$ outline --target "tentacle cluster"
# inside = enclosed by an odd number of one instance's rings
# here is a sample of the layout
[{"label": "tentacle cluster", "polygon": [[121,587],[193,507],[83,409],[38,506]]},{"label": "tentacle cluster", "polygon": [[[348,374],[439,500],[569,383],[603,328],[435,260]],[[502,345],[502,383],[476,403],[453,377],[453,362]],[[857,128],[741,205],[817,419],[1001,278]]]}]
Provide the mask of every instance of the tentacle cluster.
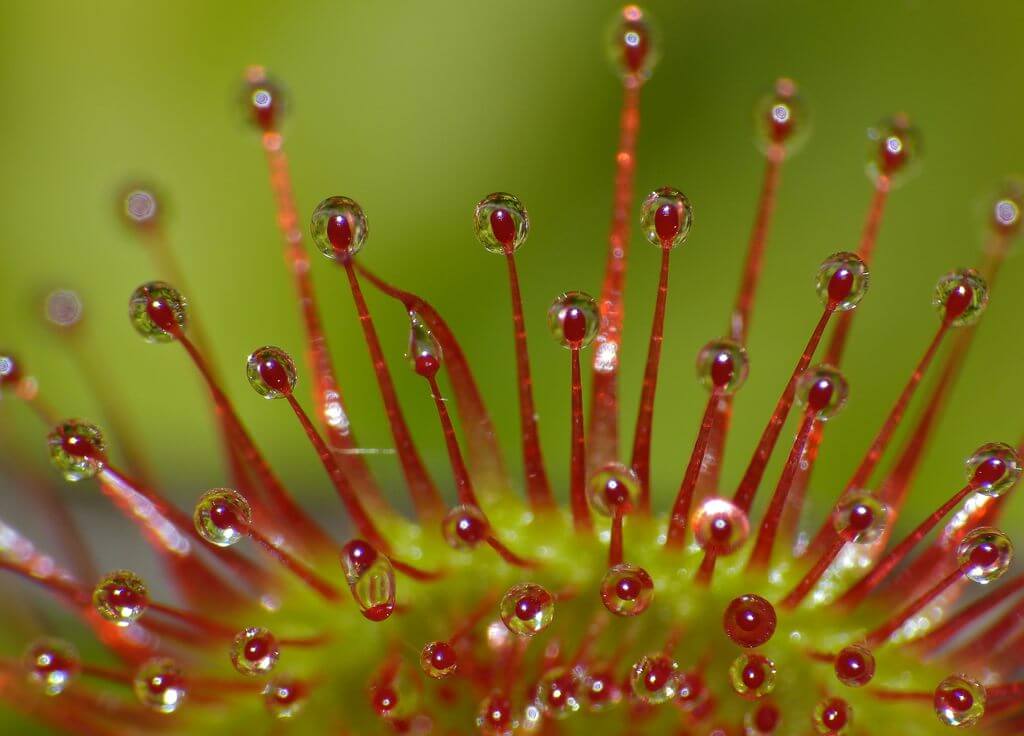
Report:
[{"label": "tentacle cluster", "polygon": [[[9,353],[0,357],[0,387],[23,400],[49,428],[49,457],[66,481],[90,481],[139,527],[177,589],[176,603],[156,601],[142,578],[127,568],[98,576],[72,519],[49,503],[43,512],[66,544],[64,568],[7,525],[0,526],[0,567],[44,589],[77,617],[81,650],[50,632],[0,661],[0,699],[66,732],[96,734],[239,732],[274,718],[316,724],[303,732],[542,733],[829,734],[931,734],[971,724],[990,734],[1019,734],[1024,723],[1024,683],[1015,681],[1024,649],[1024,578],[1019,576],[964,605],[958,603],[970,583],[986,586],[1005,574],[1014,556],[1010,538],[994,526],[1021,474],[1020,448],[994,441],[969,453],[964,482],[951,481],[951,496],[899,541],[889,537],[1021,217],[1022,192],[1010,188],[995,201],[983,263],[940,277],[933,296],[940,323],[817,535],[798,533],[802,502],[825,429],[847,402],[848,383],[840,369],[855,311],[868,291],[870,265],[889,196],[919,162],[917,133],[902,115],[871,129],[868,172],[874,191],[858,248],[825,257],[814,280],[821,307],[736,489],[721,488],[718,479],[736,393],[749,377],[746,343],[783,164],[805,136],[807,116],[792,80],[780,80],[757,109],[766,172],[735,306],[723,334],[708,342],[697,355],[697,374],[709,397],[674,498],[651,485],[650,448],[672,261],[692,233],[694,206],[680,190],[665,186],[647,195],[640,207],[640,231],[661,253],[655,308],[629,464],[619,462],[617,381],[640,94],[656,52],[647,16],[629,5],[615,25],[616,60],[624,95],[607,273],[599,299],[577,290],[558,295],[547,314],[551,335],[569,352],[571,417],[568,503],[560,507],[542,454],[516,260],[531,230],[527,208],[511,193],[488,194],[472,212],[476,237],[487,251],[505,258],[510,286],[526,501],[515,499],[483,399],[451,327],[425,299],[392,285],[357,261],[369,237],[368,216],[352,198],[329,196],[312,213],[309,234],[354,300],[413,512],[408,519],[391,506],[358,449],[324,335],[280,130],[283,94],[258,68],[247,75],[245,105],[261,137],[306,337],[311,411],[295,391],[303,380],[292,356],[272,344],[252,350],[244,374],[257,395],[289,405],[348,516],[353,537],[338,541],[301,507],[267,461],[224,390],[201,325],[190,315],[155,193],[138,186],[124,194],[124,215],[173,282],[146,282],[129,297],[129,319],[143,339],[181,347],[207,387],[233,485],[204,492],[189,515],[158,491],[115,406],[108,406],[111,435],[124,451],[124,468],[110,459],[104,432],[83,419],[58,420],[34,380]],[[429,387],[451,468],[451,493],[430,475],[414,443],[388,366],[397,346],[381,344],[364,285],[398,302],[409,318],[408,363]],[[50,295],[46,312],[75,348],[81,305],[72,291]],[[760,517],[755,502],[791,413],[796,436]],[[913,405],[921,412],[887,474],[877,472]],[[593,354],[589,422],[585,418],[582,352]],[[915,399],[926,375],[940,373],[924,401]]]}]

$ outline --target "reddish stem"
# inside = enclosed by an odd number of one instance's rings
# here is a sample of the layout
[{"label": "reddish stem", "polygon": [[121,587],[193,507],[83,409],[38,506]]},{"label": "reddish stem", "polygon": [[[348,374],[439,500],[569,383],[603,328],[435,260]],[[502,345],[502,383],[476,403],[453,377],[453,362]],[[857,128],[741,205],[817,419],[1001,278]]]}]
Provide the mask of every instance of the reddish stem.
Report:
[{"label": "reddish stem", "polygon": [[1024,681],[1004,683],[1005,684],[986,686],[986,692],[987,698],[991,701],[1010,699],[1020,699],[1024,694]]},{"label": "reddish stem", "polygon": [[[148,250],[156,264],[158,272],[165,275],[169,282],[185,293],[192,293],[162,222],[158,221],[138,231],[147,240]],[[153,476],[143,459],[142,454],[134,446],[134,437],[138,433],[132,432],[116,411],[112,413],[105,408],[104,412],[110,424],[112,431],[124,453],[129,468],[145,481],[150,482]],[[225,460],[235,483],[244,486],[247,474],[232,439],[232,431],[214,401],[212,406]],[[189,328],[200,351],[205,356],[212,355],[211,342],[205,329],[205,323],[192,311]],[[83,372],[94,386],[93,390],[100,396],[101,404],[110,404],[112,409],[116,409],[116,404],[104,399],[104,387],[106,383],[102,373],[98,373],[84,358],[79,364]],[[211,369],[214,376],[219,381],[220,377]]]},{"label": "reddish stem", "polygon": [[934,693],[920,691],[916,692],[879,688],[872,688],[868,692],[871,696],[881,700],[890,701],[913,701],[932,702],[934,697]]},{"label": "reddish stem", "polygon": [[294,557],[250,525],[246,530],[248,536],[310,588],[327,600],[333,602],[340,600],[340,591],[322,578],[309,567]]},{"label": "reddish stem", "polygon": [[538,566],[536,562],[522,557],[518,555],[505,545],[494,535],[488,535],[485,540],[502,558],[507,563],[517,567],[526,568],[534,568]]},{"label": "reddish stem", "polygon": [[180,621],[212,637],[232,639],[237,632],[236,628],[222,624],[191,612],[175,608],[161,603],[151,601],[147,604],[149,611],[159,613],[170,618]]},{"label": "reddish stem", "polygon": [[508,481],[493,424],[465,355],[452,330],[432,305],[417,295],[399,289],[387,283],[357,262],[356,269],[377,289],[402,303],[407,311],[416,312],[431,331],[441,346],[445,365],[453,392],[457,411],[464,427],[473,428],[465,436],[468,463],[477,478],[486,480],[485,487],[506,488]]},{"label": "reddish stem", "polygon": [[724,393],[716,386],[709,397],[691,455],[671,512],[665,545],[674,549],[681,548],[685,540],[695,488],[707,450],[710,437],[718,415],[718,405]]},{"label": "reddish stem", "polygon": [[[925,404],[925,408],[907,439],[894,467],[880,487],[880,497],[889,507],[894,519],[898,516],[912,480],[923,457],[929,441],[937,425],[964,364],[977,329],[976,325],[960,329],[953,346],[946,357],[941,374]],[[1012,239],[1003,232],[992,237],[983,261],[979,268],[991,289],[1000,271]]]},{"label": "reddish stem", "polygon": [[976,484],[968,484],[951,497],[948,501],[927,517],[864,577],[839,599],[838,604],[848,608],[853,608],[859,605],[889,574],[938,523],[966,497],[977,490]]},{"label": "reddish stem", "polygon": [[861,487],[866,484],[902,419],[907,407],[940,345],[950,326],[949,322],[943,321],[914,370],[883,425],[850,481],[847,487]]},{"label": "reddish stem", "polygon": [[[1024,589],[1024,575],[1019,575],[1013,579],[990,592],[945,621],[920,639],[915,640],[914,645],[924,651],[934,651],[957,636],[969,630],[976,621],[990,613],[1012,596]],[[1019,603],[1005,616],[996,621],[990,628],[968,642],[956,657],[956,661],[960,661],[963,654],[971,652],[984,655],[999,651],[1001,643],[1016,633],[1013,623],[1019,628],[1024,611]]]},{"label": "reddish stem", "polygon": [[816,425],[817,412],[810,405],[805,412],[803,420],[764,517],[752,552],[748,562],[748,571],[765,570],[771,561],[772,552],[790,489],[812,430]]},{"label": "reddish stem", "polygon": [[92,664],[82,663],[80,671],[85,676],[100,679],[118,684],[131,686],[134,678],[132,673]]},{"label": "reddish stem", "polygon": [[650,496],[650,452],[653,414],[661,352],[663,343],[664,321],[668,289],[670,245],[663,243],[661,247],[661,261],[659,279],[647,358],[635,431],[631,464],[637,475],[640,489],[638,507],[641,512],[649,514],[651,501]]},{"label": "reddish stem", "polygon": [[[164,549],[171,553],[181,555],[181,550],[176,547],[174,539],[169,537],[169,530],[162,527],[161,521],[165,520],[173,530],[173,534],[188,536],[202,548],[206,546],[206,542],[196,529],[192,519],[164,499],[157,491],[127,476],[115,467],[107,463],[96,477],[101,488],[120,507],[130,511],[133,517],[142,521],[146,528],[148,537],[159,542]],[[226,550],[218,558],[236,575],[250,586],[259,589],[266,583],[266,574],[259,566],[232,550]],[[225,589],[230,587],[218,578],[197,558],[190,556],[194,567],[193,574],[210,578]],[[154,510],[163,520],[153,518],[150,509]],[[140,503],[138,499],[143,499],[146,503]]]},{"label": "reddish stem", "polygon": [[623,516],[621,512],[617,512],[612,515],[611,532],[608,559],[608,564],[610,568],[623,562]]},{"label": "reddish stem", "polygon": [[387,552],[389,547],[360,501],[338,461],[316,429],[294,395],[289,393],[286,398],[318,455],[349,515],[359,535],[365,538],[373,545]]},{"label": "reddish stem", "polygon": [[28,564],[0,558],[0,570],[6,570],[14,573],[39,586],[51,593],[61,598],[74,607],[86,608],[90,606],[91,597],[90,592],[68,577],[63,577],[60,570],[49,572],[40,570],[33,566]]},{"label": "reddish stem", "polygon": [[[889,182],[886,177],[879,177],[865,221],[858,250],[858,255],[866,264],[870,264],[876,243],[883,214],[888,200]],[[853,312],[848,312],[841,315],[834,330],[826,352],[825,362],[837,367],[841,364],[853,318]]]},{"label": "reddish stem", "polygon": [[227,396],[220,387],[202,354],[180,329],[175,336],[185,349],[207,384],[216,405],[218,413],[229,429],[233,443],[239,451],[247,466],[254,471],[274,508],[282,515],[285,522],[295,533],[301,543],[330,550],[332,544],[325,532],[297,506],[250,437]]},{"label": "reddish stem", "polygon": [[[889,182],[888,178],[882,176],[876,183],[875,190],[863,225],[858,254],[865,263],[869,265],[874,251],[885,206],[888,200]],[[799,469],[793,483],[793,495],[794,501],[786,515],[783,526],[790,530],[795,530],[808,483],[818,456],[818,450],[823,437],[824,425],[819,425],[811,434],[805,456],[805,461]],[[837,368],[840,367],[853,316],[852,312],[841,313],[826,350],[824,362]]]},{"label": "reddish stem", "polygon": [[342,263],[346,272],[364,336],[370,352],[374,370],[404,476],[417,512],[421,517],[432,518],[440,516],[444,507],[440,495],[429,475],[416,449],[403,415],[378,336],[366,303],[351,258]]},{"label": "reddish stem", "polygon": [[866,646],[872,650],[885,643],[893,633],[899,629],[908,619],[937,597],[948,588],[963,577],[963,571],[958,567],[935,585],[867,635]]},{"label": "reddish stem", "polygon": [[837,305],[830,302],[824,310],[779,399],[734,496],[734,503],[745,513],[749,512],[752,502],[778,438],[793,403],[796,384],[799,377],[806,369],[821,339],[823,333]]},{"label": "reddish stem", "polygon": [[886,176],[880,176],[877,180],[872,198],[862,231],[858,249],[858,254],[866,263],[870,263],[874,252],[882,219],[888,199],[890,188],[890,179]]},{"label": "reddish stem", "polygon": [[122,403],[118,399],[115,386],[109,381],[105,372],[99,369],[93,359],[92,353],[81,342],[81,333],[76,330],[67,333],[66,345],[89,391],[96,399],[101,408],[105,421],[105,426],[114,440],[129,470],[144,481],[150,483],[154,477],[151,468],[138,444],[137,440],[141,435],[131,424],[122,410]]},{"label": "reddish stem", "polygon": [[583,409],[580,358],[579,347],[572,347],[571,351],[571,447],[570,470],[570,503],[575,527],[577,531],[590,531],[592,527],[592,520],[586,494],[585,481],[586,467]]},{"label": "reddish stem", "polygon": [[715,568],[717,558],[717,554],[711,551],[707,551],[703,558],[700,566],[695,577],[695,582],[701,587],[708,587],[712,580]]},{"label": "reddish stem", "polygon": [[[28,489],[31,502],[38,505],[37,514],[46,524],[49,531],[63,553],[63,557],[81,579],[91,580],[99,578],[91,551],[85,540],[82,529],[71,512],[70,506],[64,503],[51,477],[44,477],[11,453],[4,453],[3,462],[5,473],[14,476],[9,478],[13,483],[13,487]],[[0,444],[10,447],[8,434],[0,427]],[[157,548],[162,555],[161,548]]]},{"label": "reddish stem", "polygon": [[471,479],[462,456],[456,436],[454,427],[448,412],[444,398],[441,393],[435,377],[430,374],[427,378],[436,407],[442,428],[449,458],[456,484],[457,495],[459,499],[459,503],[479,507],[480,505],[476,496]]},{"label": "reddish stem", "polygon": [[140,654],[145,655],[153,643],[130,638],[125,630],[102,618],[91,604],[91,592],[80,585],[64,570],[47,557],[33,551],[26,559],[16,561],[0,558],[0,570],[10,571],[56,596],[66,604],[91,627],[99,640],[126,661],[134,661],[139,659]]},{"label": "reddish stem", "polygon": [[[742,345],[747,343],[754,303],[762,271],[764,254],[775,208],[778,187],[785,150],[781,144],[772,144],[767,153],[763,180],[747,251],[744,268],[731,317],[729,329],[730,336]],[[701,494],[716,493],[724,454],[724,449],[730,426],[732,410],[732,395],[724,395],[719,399],[714,426],[698,479],[697,488]]]},{"label": "reddish stem", "polygon": [[787,541],[787,546],[791,546],[799,529],[807,492],[807,484],[809,480],[808,468],[812,467],[816,461],[824,431],[824,423],[819,422],[814,425],[808,438],[801,461],[797,466],[796,472],[790,486],[788,497],[788,502],[783,509],[783,514],[780,524],[780,533]]},{"label": "reddish stem", "polygon": [[[915,368],[872,443],[853,475],[846,485],[846,492],[865,487],[903,418],[907,407],[950,327],[950,323],[944,320]],[[836,533],[827,519],[815,536],[809,547],[810,553],[814,554],[822,549]]]},{"label": "reddish stem", "polygon": [[488,593],[482,597],[479,604],[467,614],[463,622],[456,629],[447,640],[448,643],[454,645],[469,634],[475,626],[479,624],[484,618],[491,614],[497,601],[497,597],[492,593]]},{"label": "reddish stem", "polygon": [[516,357],[517,377],[524,468],[526,476],[526,493],[534,509],[549,509],[553,507],[554,501],[544,465],[538,433],[526,334],[519,281],[513,253],[509,252],[506,257],[511,298],[514,340]]},{"label": "reddish stem", "polygon": [[795,609],[817,583],[838,555],[846,543],[842,538],[836,538],[831,547],[826,550],[794,588],[781,602],[781,607],[790,610]]},{"label": "reddish stem", "polygon": [[749,334],[750,322],[761,274],[768,234],[771,226],[782,163],[784,159],[784,146],[776,143],[771,145],[767,153],[763,180],[758,202],[754,224],[750,235],[743,273],[737,294],[730,327],[731,338],[745,345]]},{"label": "reddish stem", "polygon": [[433,571],[421,569],[399,560],[389,555],[389,558],[395,570],[411,578],[420,582],[428,582],[438,580],[444,577],[444,573],[439,571]]},{"label": "reddish stem", "polygon": [[326,433],[329,445],[340,454],[338,458],[357,493],[370,497],[377,504],[385,504],[383,497],[364,459],[353,451],[359,446],[351,430],[347,413],[323,328],[312,280],[309,258],[303,245],[287,157],[283,147],[283,139],[278,132],[267,132],[262,137],[262,146],[266,154],[270,182],[277,208],[277,221],[284,240],[286,263],[294,278],[298,302],[306,335],[307,357],[313,376],[313,395],[318,417]]},{"label": "reddish stem", "polygon": [[620,118],[620,136],[615,158],[616,169],[612,213],[604,281],[600,297],[601,328],[595,343],[596,348],[593,366],[591,413],[589,425],[590,444],[589,467],[595,468],[618,457],[618,414],[617,391],[618,355],[624,316],[623,299],[629,242],[629,219],[634,187],[636,143],[640,119],[640,84],[625,84]]},{"label": "reddish stem", "polygon": [[971,529],[981,526],[995,526],[1008,497],[993,498],[982,496],[972,511],[968,512],[966,506],[960,513],[956,514],[931,544],[896,576],[890,582],[887,587],[891,590],[905,590],[927,580],[939,561],[946,558]]}]

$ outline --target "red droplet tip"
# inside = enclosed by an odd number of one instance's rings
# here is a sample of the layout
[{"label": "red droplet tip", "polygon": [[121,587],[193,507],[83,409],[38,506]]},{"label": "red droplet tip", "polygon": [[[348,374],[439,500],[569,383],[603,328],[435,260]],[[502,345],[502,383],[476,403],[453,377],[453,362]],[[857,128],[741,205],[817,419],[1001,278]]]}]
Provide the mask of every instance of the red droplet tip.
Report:
[{"label": "red droplet tip", "polygon": [[290,394],[292,390],[289,376],[287,371],[278,360],[272,357],[268,357],[259,363],[258,370],[261,378],[269,387],[278,392],[286,395]]},{"label": "red droplet tip", "polygon": [[849,269],[844,267],[839,269],[831,276],[828,286],[828,294],[830,303],[837,304],[845,300],[851,294],[855,279],[853,272]]},{"label": "red droplet tip", "polygon": [[505,247],[506,251],[510,251],[514,243],[516,235],[516,223],[511,213],[507,210],[503,208],[498,208],[491,212],[489,219],[494,238]]},{"label": "red droplet tip", "polygon": [[961,316],[970,306],[974,297],[974,293],[970,286],[965,283],[961,283],[948,294],[945,305],[945,322],[952,322]]},{"label": "red droplet tip", "polygon": [[581,309],[575,307],[571,307],[565,310],[563,317],[563,333],[566,340],[573,346],[580,345],[586,336],[588,325],[586,316]]}]

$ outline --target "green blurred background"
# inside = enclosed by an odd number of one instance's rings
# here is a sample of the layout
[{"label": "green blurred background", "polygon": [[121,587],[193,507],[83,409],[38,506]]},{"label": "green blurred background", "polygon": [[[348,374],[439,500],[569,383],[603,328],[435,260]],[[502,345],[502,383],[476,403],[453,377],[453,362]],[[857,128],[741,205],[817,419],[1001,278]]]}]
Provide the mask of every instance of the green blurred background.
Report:
[{"label": "green blurred background", "polygon": [[[301,355],[302,338],[257,135],[243,123],[237,88],[246,64],[264,63],[291,93],[285,130],[302,218],[327,194],[352,195],[367,210],[372,234],[360,259],[389,279],[432,300],[457,331],[486,394],[518,483],[514,369],[503,264],[476,244],[470,226],[473,203],[492,190],[515,191],[529,207],[533,231],[520,259],[543,440],[554,480],[565,494],[569,432],[568,355],[545,335],[544,313],[554,295],[567,287],[599,292],[605,252],[621,91],[602,44],[618,3],[610,0],[479,2],[56,2],[4,2],[0,27],[0,73],[4,90],[0,342],[18,353],[62,414],[104,419],[66,352],[40,319],[40,294],[58,284],[79,288],[86,302],[88,343],[133,421],[170,494],[187,505],[203,490],[225,481],[203,394],[182,350],[172,345],[146,345],[132,332],[124,307],[134,286],[160,275],[115,215],[114,193],[124,181],[139,176],[158,182],[168,198],[169,233],[186,271],[195,309],[213,335],[217,364],[260,445],[305,502],[342,516],[315,456],[285,405],[260,400],[245,383],[242,360],[256,346],[272,342]],[[670,183],[691,196],[697,216],[688,244],[674,255],[654,444],[655,491],[665,504],[679,482],[705,399],[691,368],[698,346],[725,331],[764,164],[753,143],[752,105],[780,74],[799,80],[815,122],[812,137],[786,167],[750,345],[752,376],[738,398],[724,481],[731,491],[820,309],[811,282],[818,262],[832,251],[855,247],[871,190],[864,173],[866,127],[887,114],[905,109],[923,130],[926,160],[920,174],[895,193],[884,221],[869,294],[858,313],[846,370],[853,390],[847,410],[830,425],[814,484],[818,498],[831,498],[845,481],[938,323],[928,301],[938,275],[978,260],[986,199],[1004,176],[1023,169],[1020,33],[1024,7],[1019,1],[673,2],[648,2],[662,32],[662,59],[643,95],[636,194]],[[1022,263],[1012,258],[983,324],[974,353],[913,495],[917,511],[934,507],[961,482],[961,458],[984,440],[1016,441],[1021,431],[1019,384]],[[387,447],[391,441],[347,288],[339,271],[317,256],[313,273],[355,430],[364,446]],[[439,480],[451,483],[427,387],[404,366],[407,323],[393,303],[371,292],[370,300],[415,437]],[[622,386],[625,445],[631,435],[654,295],[658,253],[633,234]],[[3,401],[0,416],[17,452],[45,471],[42,431],[23,407]],[[395,459],[384,455],[371,461],[397,497],[405,497]],[[83,514],[101,501],[85,484],[60,490]],[[0,510],[16,518],[26,515],[18,489],[7,487]],[[128,522],[110,521],[113,529],[134,535]]]}]

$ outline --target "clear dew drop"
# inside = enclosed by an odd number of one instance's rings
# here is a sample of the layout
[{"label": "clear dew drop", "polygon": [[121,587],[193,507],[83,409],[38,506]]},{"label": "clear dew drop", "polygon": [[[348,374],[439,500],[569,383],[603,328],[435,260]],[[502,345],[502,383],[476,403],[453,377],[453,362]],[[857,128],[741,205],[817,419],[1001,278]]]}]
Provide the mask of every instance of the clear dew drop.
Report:
[{"label": "clear dew drop", "polygon": [[691,528],[698,545],[704,550],[720,556],[726,556],[733,553],[743,545],[749,536],[750,527],[747,515],[730,500],[722,498],[711,498],[704,501],[691,517]]},{"label": "clear dew drop", "polygon": [[163,281],[153,281],[141,285],[134,290],[129,300],[129,318],[133,327],[147,342],[162,343],[173,341],[176,333],[184,330],[187,324],[187,301],[179,291]]},{"label": "clear dew drop", "polygon": [[745,736],[770,736],[776,733],[782,719],[782,714],[779,706],[771,702],[761,703],[755,708],[746,712],[744,718]]},{"label": "clear dew drop", "polygon": [[157,225],[162,215],[161,199],[154,186],[147,184],[134,183],[124,188],[118,195],[117,200],[119,212],[126,225],[137,228],[148,228]]},{"label": "clear dew drop", "polygon": [[133,688],[137,698],[146,707],[157,712],[167,714],[175,712],[185,701],[187,694],[187,685],[182,672],[174,661],[168,658],[158,657],[146,661],[137,671],[133,681]]},{"label": "clear dew drop", "polygon": [[243,675],[250,676],[262,675],[271,671],[276,665],[280,655],[280,651],[277,639],[269,630],[259,627],[248,627],[237,634],[233,639],[229,653],[230,659],[236,671]]},{"label": "clear dew drop", "polygon": [[133,571],[123,569],[108,573],[95,586],[92,597],[93,605],[102,618],[123,627],[135,623],[145,612],[149,603],[148,589],[142,578]]},{"label": "clear dew drop", "polygon": [[580,696],[587,710],[591,712],[599,712],[614,706],[622,700],[622,689],[614,671],[608,669],[600,668],[585,672],[580,690]]},{"label": "clear dew drop", "polygon": [[563,293],[556,298],[549,309],[547,320],[549,329],[554,338],[564,347],[571,349],[580,349],[588,347],[596,337],[600,322],[600,314],[597,300],[587,293],[580,291],[569,291]]},{"label": "clear dew drop", "polygon": [[797,383],[796,398],[800,404],[811,409],[819,421],[827,421],[840,412],[847,402],[849,394],[849,385],[842,373],[833,366],[822,364],[810,368],[801,375]]},{"label": "clear dew drop", "polygon": [[481,703],[478,709],[476,721],[479,732],[485,736],[511,736],[519,726],[519,721],[516,717],[511,700],[503,692],[495,691],[488,695]]},{"label": "clear dew drop", "polygon": [[443,641],[433,641],[426,644],[420,652],[420,665],[425,674],[434,679],[442,679],[454,673],[458,667],[458,658],[456,650],[450,643]]},{"label": "clear dew drop", "polygon": [[641,205],[641,229],[647,241],[662,248],[673,249],[685,243],[693,222],[693,210],[689,199],[680,191],[671,187],[664,187],[653,191],[646,196]]},{"label": "clear dew drop", "polygon": [[921,147],[920,134],[906,115],[900,114],[883,120],[868,130],[868,142],[866,171],[870,180],[877,183],[884,175],[890,186],[895,186],[903,183],[918,169],[921,157]]},{"label": "clear dew drop", "polygon": [[659,45],[657,41],[657,32],[648,13],[636,5],[631,4],[626,6],[616,15],[609,28],[607,44],[608,57],[614,69],[628,87],[637,87],[650,77],[657,62],[659,53]]},{"label": "clear dew drop", "polygon": [[511,633],[523,637],[532,637],[547,628],[554,619],[555,600],[551,593],[541,586],[533,583],[523,583],[512,586],[502,597],[499,608],[499,614],[502,621]]},{"label": "clear dew drop", "polygon": [[888,507],[877,496],[867,491],[853,489],[843,495],[832,512],[833,529],[846,541],[858,544],[866,544],[877,540],[886,529],[889,517]]},{"label": "clear dew drop", "polygon": [[299,680],[289,677],[274,677],[267,683],[262,692],[264,705],[267,710],[273,717],[283,720],[291,719],[299,714],[305,705],[307,690],[305,685]]},{"label": "clear dew drop", "polygon": [[826,734],[830,736],[842,736],[850,732],[853,720],[853,709],[845,700],[838,698],[827,698],[818,702],[815,708],[812,719],[816,732],[820,734]]},{"label": "clear dew drop", "polygon": [[775,632],[777,621],[775,609],[769,601],[755,594],[746,594],[731,600],[723,615],[723,628],[727,636],[737,645],[748,648],[758,647],[769,641]]},{"label": "clear dew drop", "polygon": [[1013,546],[1008,536],[1002,531],[989,527],[980,527],[967,534],[958,546],[956,552],[958,562],[966,578],[980,584],[988,584],[1000,578],[1009,568],[1013,559]]},{"label": "clear dew drop", "polygon": [[941,317],[948,320],[951,326],[958,327],[973,325],[979,320],[987,307],[989,296],[987,283],[974,269],[960,269],[948,273],[941,277],[935,286],[932,304]]},{"label": "clear dew drop", "polygon": [[470,504],[462,504],[449,509],[442,521],[442,534],[446,542],[454,549],[468,550],[476,548],[489,537],[491,531],[489,522],[480,508]]},{"label": "clear dew drop", "polygon": [[611,462],[601,467],[590,477],[587,488],[589,501],[595,512],[606,517],[629,514],[634,507],[639,493],[639,481],[633,469],[621,463]]},{"label": "clear dew drop", "polygon": [[578,693],[581,684],[575,672],[567,667],[556,667],[544,673],[538,682],[534,692],[534,701],[543,713],[550,718],[561,719],[568,717],[579,710],[581,705]]},{"label": "clear dew drop", "polygon": [[443,354],[440,344],[415,311],[409,311],[410,329],[407,357],[414,372],[426,378],[430,378],[436,375],[441,366]]},{"label": "clear dew drop", "polygon": [[774,661],[762,655],[754,653],[745,653],[736,658],[732,663],[729,670],[730,680],[734,691],[741,696],[748,699],[758,699],[772,692],[775,688],[777,671]]},{"label": "clear dew drop", "polygon": [[106,464],[105,455],[106,446],[102,432],[97,426],[78,419],[70,419],[60,424],[49,434],[47,439],[51,462],[66,480],[75,482],[94,477]]},{"label": "clear dew drop", "polygon": [[825,259],[819,267],[816,276],[816,290],[822,305],[834,304],[837,311],[848,311],[856,308],[867,292],[869,285],[869,272],[866,264],[856,253],[846,252],[837,252]]},{"label": "clear dew drop", "polygon": [[745,348],[735,341],[725,338],[707,342],[698,353],[696,364],[696,375],[701,384],[709,390],[717,389],[725,394],[733,394],[745,383],[749,370],[749,360]]},{"label": "clear dew drop", "polygon": [[355,539],[348,542],[340,551],[340,559],[349,589],[363,616],[370,621],[379,622],[389,618],[394,611],[396,603],[396,585],[395,572],[391,561],[364,540]]},{"label": "clear dew drop", "polygon": [[806,139],[810,128],[809,114],[795,82],[788,78],[779,78],[775,83],[771,92],[760,98],[754,109],[754,121],[759,147],[766,152],[774,145],[784,145],[786,153],[791,153],[801,146]]},{"label": "clear dew drop", "polygon": [[849,687],[861,687],[870,682],[874,675],[876,666],[874,656],[870,650],[860,644],[854,644],[845,647],[835,656],[834,669],[837,679],[843,684]]},{"label": "clear dew drop", "polygon": [[261,396],[267,399],[277,399],[291,395],[297,382],[297,372],[294,361],[289,354],[280,348],[273,346],[265,346],[253,351],[248,357],[246,363],[246,376],[251,387]]},{"label": "clear dew drop", "polygon": [[602,579],[600,589],[601,599],[606,609],[614,615],[628,617],[640,615],[649,607],[654,597],[654,583],[647,571],[641,567],[626,562],[610,567]]},{"label": "clear dew drop", "polygon": [[981,719],[985,712],[987,696],[984,686],[976,680],[961,674],[945,678],[935,689],[933,700],[934,710],[940,721],[945,725],[960,728],[966,728],[974,725]]},{"label": "clear dew drop", "polygon": [[676,686],[677,692],[674,703],[684,712],[696,714],[711,701],[711,693],[703,676],[695,671],[679,672],[676,678]]},{"label": "clear dew drop", "polygon": [[390,679],[372,686],[369,694],[371,707],[378,717],[392,721],[401,722],[413,715],[418,710],[421,699],[421,679],[412,677],[406,668],[400,668]]},{"label": "clear dew drop", "polygon": [[84,312],[84,305],[78,293],[69,289],[57,289],[47,294],[44,304],[44,316],[48,323],[62,330],[71,330],[81,323]]},{"label": "clear dew drop", "polygon": [[20,362],[15,356],[5,351],[0,351],[0,387],[7,385],[15,386],[21,381],[22,373]]},{"label": "clear dew drop", "polygon": [[81,662],[76,648],[68,642],[51,638],[41,638],[30,643],[23,655],[22,661],[29,684],[39,689],[47,696],[60,695],[77,676],[81,668]]},{"label": "clear dew drop", "polygon": [[217,488],[204,493],[195,506],[193,519],[196,530],[209,543],[219,547],[230,547],[248,535],[248,531],[252,524],[252,509],[246,498],[233,489]]},{"label": "clear dew drop", "polygon": [[474,210],[474,230],[477,238],[487,251],[502,255],[516,252],[524,243],[529,233],[530,224],[527,210],[520,200],[512,194],[497,192],[488,195],[479,201]]},{"label": "clear dew drop", "polygon": [[241,98],[241,107],[245,119],[255,127],[265,132],[277,131],[285,108],[285,98],[279,85],[268,77],[263,67],[251,66],[246,71]]},{"label": "clear dew drop", "polygon": [[312,213],[310,224],[311,237],[318,248],[325,257],[332,260],[344,262],[357,254],[364,246],[368,233],[368,223],[364,212],[360,205],[350,198],[339,196],[333,196],[322,201]]},{"label": "clear dew drop", "polygon": [[635,696],[642,702],[653,705],[664,703],[672,699],[676,694],[678,664],[669,656],[663,653],[642,656],[633,666],[630,675],[630,685]]},{"label": "clear dew drop", "polygon": [[967,481],[976,485],[979,492],[985,495],[996,498],[1004,495],[1019,482],[1022,472],[1021,464],[1014,448],[1004,443],[996,442],[982,445],[969,456],[965,463]]},{"label": "clear dew drop", "polygon": [[1024,182],[1018,179],[1010,179],[1005,182],[992,201],[989,211],[989,221],[992,227],[996,232],[1006,236],[1013,236],[1019,231],[1024,210]]}]

